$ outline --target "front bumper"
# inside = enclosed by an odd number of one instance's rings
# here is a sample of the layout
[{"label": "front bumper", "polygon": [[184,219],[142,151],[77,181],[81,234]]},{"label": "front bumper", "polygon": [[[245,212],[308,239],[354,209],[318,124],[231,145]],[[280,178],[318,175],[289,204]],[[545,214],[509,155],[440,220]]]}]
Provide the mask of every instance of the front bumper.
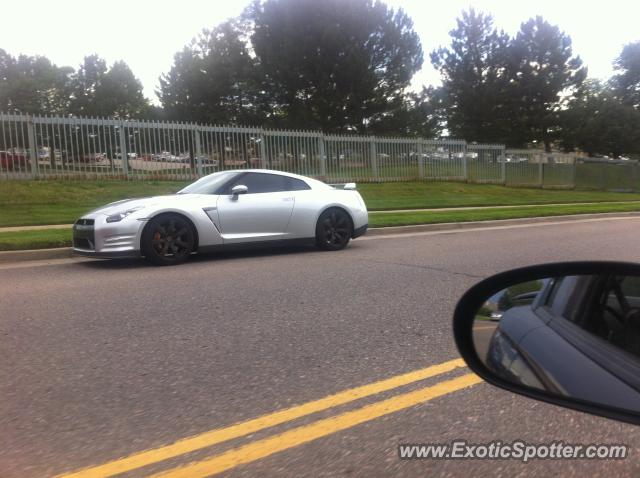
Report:
[{"label": "front bumper", "polygon": [[73,250],[75,254],[91,257],[107,258],[140,257],[139,243],[144,221],[123,219],[123,221],[116,223],[107,223],[105,215],[93,214],[78,220],[73,227]]},{"label": "front bumper", "polygon": [[73,254],[81,256],[99,258],[109,259],[124,258],[140,258],[141,255],[139,251],[130,251],[108,252],[99,252],[91,251],[80,249],[73,248]]}]

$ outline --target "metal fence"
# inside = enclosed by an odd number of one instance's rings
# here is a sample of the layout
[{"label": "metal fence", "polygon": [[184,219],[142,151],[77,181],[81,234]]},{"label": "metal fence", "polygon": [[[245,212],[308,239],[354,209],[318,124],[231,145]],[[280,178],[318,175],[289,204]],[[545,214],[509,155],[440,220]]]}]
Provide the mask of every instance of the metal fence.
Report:
[{"label": "metal fence", "polygon": [[268,130],[256,128],[129,120],[0,114],[0,179],[89,179],[94,178],[190,180],[215,171],[244,168],[265,168],[282,170],[320,178],[330,182],[406,181],[410,180],[461,181],[531,187],[625,190],[640,190],[638,163],[633,161],[590,162],[567,155],[527,150],[505,150],[504,145],[468,143],[464,140],[380,137],[348,135],[327,135],[311,131]]},{"label": "metal fence", "polygon": [[389,181],[422,179],[443,180],[462,180],[466,178],[467,142],[459,140],[433,140],[345,135],[325,135],[320,132],[272,130],[254,128],[146,121],[0,114],[0,179],[49,178],[66,179],[83,178],[158,179],[189,180],[215,171],[243,168],[262,168],[277,169],[325,179],[329,181]]}]

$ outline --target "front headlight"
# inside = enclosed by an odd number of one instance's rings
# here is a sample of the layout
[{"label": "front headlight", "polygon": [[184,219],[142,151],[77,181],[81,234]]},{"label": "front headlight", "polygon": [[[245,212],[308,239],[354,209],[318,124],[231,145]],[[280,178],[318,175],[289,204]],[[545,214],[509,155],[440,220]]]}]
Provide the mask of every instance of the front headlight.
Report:
[{"label": "front headlight", "polygon": [[121,221],[123,219],[129,215],[135,212],[144,208],[144,206],[138,206],[115,214],[109,215],[106,220],[107,223],[112,223]]}]

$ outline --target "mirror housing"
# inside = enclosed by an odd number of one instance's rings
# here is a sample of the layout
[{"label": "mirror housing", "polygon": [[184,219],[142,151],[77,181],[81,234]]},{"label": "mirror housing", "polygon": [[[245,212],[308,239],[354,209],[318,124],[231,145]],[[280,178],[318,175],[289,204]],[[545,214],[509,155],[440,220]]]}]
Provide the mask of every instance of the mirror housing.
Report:
[{"label": "mirror housing", "polygon": [[233,197],[233,199],[237,199],[240,194],[244,194],[248,193],[248,187],[244,185],[237,185],[232,188],[231,193]]},{"label": "mirror housing", "polygon": [[[640,264],[617,262],[568,262],[538,265],[507,271],[488,278],[475,285],[465,293],[456,306],[453,323],[454,338],[460,354],[472,371],[491,384],[518,394],[564,407],[635,424],[640,424],[640,359],[637,351],[630,351],[577,325],[552,310],[546,301],[552,297],[554,284],[561,279],[601,284],[610,278],[619,289],[625,278],[632,278],[632,284],[640,284]],[[608,288],[601,288],[599,296],[589,288],[589,303],[573,289],[564,299],[580,307],[576,318],[582,320],[594,311],[585,308],[595,297],[606,297],[598,311],[603,317],[610,299],[614,300],[617,296]],[[628,320],[637,321],[640,317],[640,307],[634,305],[640,297],[635,291],[626,306]],[[509,290],[513,292],[511,308],[492,310],[490,305],[499,304],[499,298]],[[535,282],[543,285],[538,294],[529,292],[521,293],[516,286]],[[574,336],[557,333],[564,322],[571,322],[566,328],[579,332]],[[509,363],[505,369],[499,370],[495,367],[495,356]],[[593,367],[599,374],[592,374],[583,364]],[[487,350],[477,351],[487,344]],[[607,379],[600,382],[597,377]]]},{"label": "mirror housing", "polygon": [[343,188],[345,190],[356,190],[356,183],[354,182],[350,182],[352,183],[346,183]]}]

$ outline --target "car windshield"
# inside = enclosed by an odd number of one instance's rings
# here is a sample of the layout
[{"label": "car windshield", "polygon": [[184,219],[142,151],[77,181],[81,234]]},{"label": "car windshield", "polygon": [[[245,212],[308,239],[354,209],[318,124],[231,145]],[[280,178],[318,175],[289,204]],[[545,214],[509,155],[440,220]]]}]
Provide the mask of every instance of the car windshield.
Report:
[{"label": "car windshield", "polygon": [[177,194],[213,194],[226,182],[239,173],[235,171],[228,171],[226,172],[221,172],[209,175],[198,180],[179,191]]}]

